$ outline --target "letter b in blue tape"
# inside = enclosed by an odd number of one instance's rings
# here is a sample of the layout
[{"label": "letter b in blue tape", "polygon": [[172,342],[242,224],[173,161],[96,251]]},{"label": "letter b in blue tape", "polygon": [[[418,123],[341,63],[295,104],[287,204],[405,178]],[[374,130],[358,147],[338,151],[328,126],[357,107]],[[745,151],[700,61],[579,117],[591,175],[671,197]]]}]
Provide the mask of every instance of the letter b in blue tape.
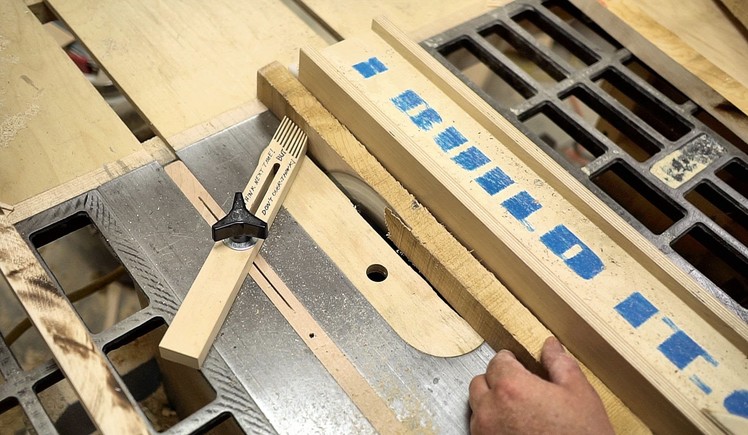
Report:
[{"label": "letter b in blue tape", "polygon": [[367,79],[376,75],[383,72],[387,71],[389,69],[376,57],[372,57],[366,61],[358,63],[353,65],[353,68],[361,74],[361,76]]},{"label": "letter b in blue tape", "polygon": [[[554,254],[563,259],[564,263],[582,278],[588,280],[593,278],[605,269],[602,261],[595,253],[564,225],[559,225],[539,238]],[[563,255],[576,246],[582,250],[570,257]]]}]

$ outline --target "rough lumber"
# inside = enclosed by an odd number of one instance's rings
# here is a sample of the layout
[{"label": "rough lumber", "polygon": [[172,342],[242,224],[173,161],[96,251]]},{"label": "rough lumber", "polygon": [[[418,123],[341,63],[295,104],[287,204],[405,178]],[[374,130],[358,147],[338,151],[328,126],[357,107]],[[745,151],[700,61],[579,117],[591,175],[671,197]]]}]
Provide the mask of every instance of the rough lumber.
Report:
[{"label": "rough lumber", "polygon": [[[309,139],[309,155],[328,170],[342,171],[356,177],[375,189],[387,202],[394,212],[387,210],[386,218],[388,225],[389,236],[440,293],[487,341],[495,349],[506,348],[511,349],[525,365],[535,372],[541,372],[539,361],[541,345],[550,332],[489,272],[423,207],[404,189],[345,127],[295,78],[278,62],[265,67],[258,72],[258,96],[278,117],[288,116],[303,128]],[[603,398],[608,413],[618,431],[622,433],[646,432],[646,428],[595,375],[584,368],[586,374]]]},{"label": "rough lumber", "polygon": [[94,2],[82,0],[54,0],[47,3],[74,32],[112,79],[162,137],[171,144],[171,136],[208,121],[255,98],[255,72],[261,66],[275,59],[291,61],[300,45],[322,46],[325,42],[280,0],[260,0],[249,2],[221,0],[207,2],[196,0],[163,3],[144,0],[124,2],[113,0]]},{"label": "rough lumber", "polygon": [[148,434],[147,425],[121,387],[102,352],[98,349],[86,327],[80,319],[71,304],[50,278],[39,263],[31,250],[4,215],[0,212],[0,270],[53,355],[58,365],[72,386],[95,425],[105,434],[131,433],[136,434]]},{"label": "rough lumber", "polygon": [[[629,226],[497,114],[426,53],[386,21],[378,21],[374,27],[384,40],[373,34],[339,43],[321,53],[303,49],[300,61],[300,79],[369,149],[374,155],[470,249],[584,361],[654,429],[714,430],[714,424],[700,413],[706,403],[722,408],[725,397],[743,398],[746,392],[745,325],[710,297]],[[694,343],[699,352],[681,360],[682,347],[670,348],[672,336]],[[641,301],[647,306],[646,324],[626,315],[629,304]],[[467,160],[463,154],[471,144],[476,160]],[[701,388],[695,379],[705,379],[710,388]]]},{"label": "rough lumber", "polygon": [[45,30],[34,15],[18,1],[2,0],[0,4],[0,117],[0,201],[14,205],[85,174],[118,166],[122,160],[132,160],[132,155],[142,150],[140,144]]}]

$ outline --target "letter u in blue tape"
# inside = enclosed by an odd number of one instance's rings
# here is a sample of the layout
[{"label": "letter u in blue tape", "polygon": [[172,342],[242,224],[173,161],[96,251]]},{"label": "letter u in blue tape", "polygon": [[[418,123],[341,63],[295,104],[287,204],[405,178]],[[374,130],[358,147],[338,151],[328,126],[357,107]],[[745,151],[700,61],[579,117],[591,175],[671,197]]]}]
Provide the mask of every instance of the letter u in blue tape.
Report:
[{"label": "letter u in blue tape", "polygon": [[[577,275],[586,280],[592,279],[604,269],[604,265],[602,261],[595,253],[564,225],[559,225],[540,237],[541,242],[552,251],[556,255],[561,258],[568,267],[574,271]],[[574,247],[581,248],[579,252],[570,257],[564,255]]]}]

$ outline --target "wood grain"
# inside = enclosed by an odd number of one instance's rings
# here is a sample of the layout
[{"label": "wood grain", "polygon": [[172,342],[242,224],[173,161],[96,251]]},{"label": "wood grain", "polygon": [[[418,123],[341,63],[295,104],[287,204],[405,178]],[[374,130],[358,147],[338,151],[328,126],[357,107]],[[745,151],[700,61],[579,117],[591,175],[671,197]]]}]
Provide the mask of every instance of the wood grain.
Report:
[{"label": "wood grain", "polygon": [[68,300],[56,286],[39,263],[31,250],[4,215],[0,212],[0,270],[52,353],[58,365],[72,386],[95,425],[105,434],[117,434],[122,433],[149,434],[146,423],[124,392],[102,352],[96,345],[87,329]]},{"label": "wood grain", "polygon": [[[714,427],[700,412],[700,405],[740,387],[745,358],[745,326],[713,299],[704,306],[696,297],[709,297],[628,225],[614,225],[623,221],[497,114],[482,101],[424,51],[386,21],[378,21],[374,28],[387,42],[373,35],[350,39],[325,50],[323,54],[303,49],[300,61],[300,80],[365,144],[372,153],[474,253],[578,355],[655,430],[676,427],[705,430]],[[709,382],[721,391],[711,397],[695,390],[687,377],[672,374],[672,363],[658,351],[658,344],[668,336],[666,327],[648,335],[628,335],[627,324],[613,308],[631,294],[634,288],[657,307],[665,307],[675,321],[720,361],[719,375],[713,372]],[[430,106],[456,127],[493,162],[497,162],[516,183],[495,197],[479,187],[470,173],[464,172],[434,143],[434,132],[421,131],[389,100],[407,88],[426,97]],[[580,276],[539,242],[539,236],[548,233],[561,222],[598,254],[604,267],[594,278]],[[525,189],[543,206],[530,223],[513,220],[499,204]],[[376,55],[388,68],[387,73],[367,81],[350,66]],[[691,286],[668,287],[674,281]],[[734,321],[736,330],[726,326]]]},{"label": "wood grain", "polygon": [[0,201],[14,205],[78,177],[128,158],[142,149],[138,142],[65,54],[28,9],[19,1],[1,0],[0,8]]},{"label": "wood grain", "polygon": [[[541,372],[539,360],[542,343],[551,332],[488,271],[394,178],[385,169],[347,129],[294,77],[278,62],[262,68],[258,73],[258,97],[279,117],[288,116],[303,128],[309,139],[309,155],[328,170],[342,171],[356,177],[373,188],[382,196],[392,209],[385,212],[389,237],[439,292],[487,341],[495,349],[506,348],[512,350],[525,365],[535,372]],[[647,432],[646,428],[595,375],[583,366],[583,370],[603,399],[607,411],[617,431],[624,433]]]},{"label": "wood grain", "polygon": [[255,72],[261,66],[275,59],[291,62],[301,44],[322,47],[325,42],[280,0],[258,0],[250,2],[236,2],[232,0],[163,2],[140,0],[125,2],[110,0],[95,2],[80,0],[52,0],[48,4],[74,32],[112,79],[151,124],[161,137],[171,144],[170,136],[211,120],[223,113],[255,99]]},{"label": "wood grain", "polygon": [[727,8],[730,12],[742,25],[744,29],[748,29],[748,4],[743,0],[719,0],[719,2]]}]

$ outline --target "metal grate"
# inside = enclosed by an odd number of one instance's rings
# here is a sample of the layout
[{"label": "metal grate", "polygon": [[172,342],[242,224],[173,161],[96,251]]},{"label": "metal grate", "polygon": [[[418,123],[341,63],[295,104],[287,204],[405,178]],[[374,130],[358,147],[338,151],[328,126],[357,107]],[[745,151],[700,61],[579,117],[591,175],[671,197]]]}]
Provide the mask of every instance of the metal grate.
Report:
[{"label": "metal grate", "polygon": [[422,42],[422,46],[606,203],[744,320],[748,320],[748,225],[748,145],[636,57],[569,2],[560,0],[518,0]]}]

